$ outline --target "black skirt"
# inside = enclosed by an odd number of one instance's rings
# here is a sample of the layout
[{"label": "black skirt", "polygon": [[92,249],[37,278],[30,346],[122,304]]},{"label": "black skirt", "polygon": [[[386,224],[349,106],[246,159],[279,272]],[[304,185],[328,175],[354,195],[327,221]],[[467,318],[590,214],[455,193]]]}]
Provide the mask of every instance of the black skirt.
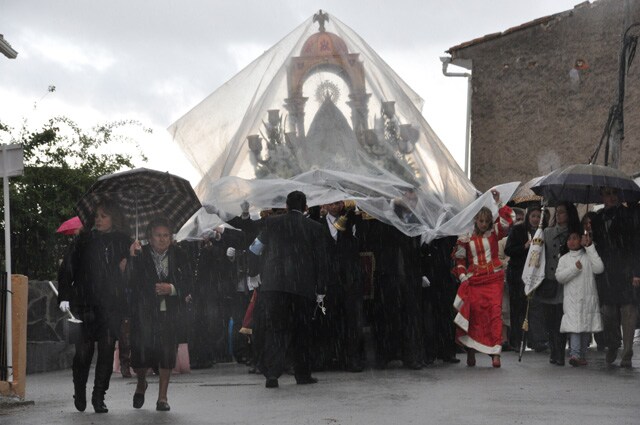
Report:
[{"label": "black skirt", "polygon": [[143,368],[158,367],[164,369],[174,369],[176,362],[178,343],[177,333],[175,329],[176,322],[174,317],[166,312],[160,312],[157,316],[157,320],[152,327],[144,329],[138,328],[132,330],[131,351],[131,365],[134,369]]}]

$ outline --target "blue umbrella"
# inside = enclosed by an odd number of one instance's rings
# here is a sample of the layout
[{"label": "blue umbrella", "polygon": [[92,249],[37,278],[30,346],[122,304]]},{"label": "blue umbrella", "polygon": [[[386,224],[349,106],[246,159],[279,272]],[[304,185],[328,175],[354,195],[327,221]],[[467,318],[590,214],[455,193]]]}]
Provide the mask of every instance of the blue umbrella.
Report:
[{"label": "blue umbrella", "polygon": [[574,164],[553,171],[531,186],[531,190],[545,199],[548,205],[555,205],[559,202],[566,201],[585,204],[602,202],[600,190],[604,187],[616,189],[621,202],[634,203],[640,201],[640,187],[628,176],[619,170],[611,167],[593,164]]}]

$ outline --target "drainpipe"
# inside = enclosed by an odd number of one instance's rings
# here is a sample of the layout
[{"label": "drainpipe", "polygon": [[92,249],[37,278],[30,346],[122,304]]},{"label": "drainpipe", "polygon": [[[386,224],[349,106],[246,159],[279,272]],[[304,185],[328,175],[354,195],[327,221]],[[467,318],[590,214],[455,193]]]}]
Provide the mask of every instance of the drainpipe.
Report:
[{"label": "drainpipe", "polygon": [[444,57],[440,57],[442,64],[442,71],[444,76],[451,77],[466,77],[468,85],[467,90],[467,103],[466,126],[465,144],[464,163],[464,173],[470,180],[470,155],[471,133],[471,107],[472,85],[472,74],[468,72],[456,73],[447,71],[449,63],[451,64],[462,67],[471,71],[471,60],[454,60],[450,57],[446,56]]}]

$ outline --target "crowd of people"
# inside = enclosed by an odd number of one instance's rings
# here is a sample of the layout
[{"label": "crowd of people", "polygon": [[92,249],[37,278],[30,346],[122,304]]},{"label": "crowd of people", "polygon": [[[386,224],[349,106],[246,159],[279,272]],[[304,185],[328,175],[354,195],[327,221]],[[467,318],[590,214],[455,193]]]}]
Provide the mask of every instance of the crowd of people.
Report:
[{"label": "crowd of people", "polygon": [[[579,218],[575,205],[563,202],[554,208],[554,217],[546,217],[540,205],[530,204],[525,212],[502,204],[499,191],[491,192],[499,213],[496,218],[485,206],[474,216],[472,234],[437,239],[427,244],[361,212],[353,202],[342,201],[307,209],[305,193],[294,191],[287,196],[286,208],[263,211],[259,219],[250,218],[248,202],[242,205],[242,215],[235,217],[216,211],[233,227],[218,227],[205,233],[201,241],[173,241],[173,224],[161,216],[151,221],[145,233],[147,241],[132,241],[125,233],[123,219],[116,205],[106,200],[95,206],[93,219],[75,239],[61,265],[58,282],[60,307],[82,320],[81,330],[73,341],[76,350],[73,363],[74,407],[83,412],[87,405],[86,389],[95,346],[98,352],[91,403],[96,413],[108,412],[105,399],[113,369],[114,346],[118,339],[121,373],[128,378],[134,370],[137,380],[132,402],[134,408],[144,407],[149,370],[160,375],[156,410],[169,411],[168,387],[179,343],[188,343],[191,368],[209,368],[217,362],[235,361],[249,365],[249,372],[264,374],[266,388],[277,388],[281,374],[290,370],[299,386],[318,382],[311,372],[326,370],[362,372],[367,365],[382,369],[397,360],[412,371],[439,361],[458,364],[457,353],[466,353],[467,367],[476,366],[476,353],[489,354],[492,367],[501,367],[501,352],[519,346],[524,336],[521,327],[527,315],[530,326],[526,344],[535,351],[549,351],[551,364],[564,366],[569,339],[569,364],[577,367],[587,365],[586,350],[594,333],[600,349],[606,349],[605,362],[614,364],[621,348],[620,367],[632,367],[634,329],[638,328],[638,298],[640,279],[636,233],[640,228],[640,209],[620,202],[614,189],[602,188],[604,209]],[[545,228],[545,279],[532,297],[525,296],[522,273],[533,236],[539,225]],[[411,192],[393,201],[394,211],[402,219],[412,223],[415,194]],[[374,358],[367,359],[364,330],[370,328]]]}]

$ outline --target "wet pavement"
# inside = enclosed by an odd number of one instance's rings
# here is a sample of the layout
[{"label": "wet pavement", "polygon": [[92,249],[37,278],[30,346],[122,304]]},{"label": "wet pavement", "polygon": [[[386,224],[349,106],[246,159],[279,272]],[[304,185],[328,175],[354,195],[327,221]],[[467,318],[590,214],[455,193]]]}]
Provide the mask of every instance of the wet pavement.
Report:
[{"label": "wet pavement", "polygon": [[73,389],[70,370],[31,375],[27,377],[27,401],[34,401],[31,405],[0,405],[0,424],[253,424],[454,424],[579,424],[640,424],[640,368],[628,369],[605,366],[603,353],[590,350],[587,367],[555,366],[549,364],[547,355],[528,351],[520,364],[514,352],[503,353],[502,369],[492,369],[489,356],[479,356],[476,368],[468,368],[463,362],[454,365],[437,363],[418,371],[408,370],[393,362],[386,370],[367,369],[364,373],[322,372],[314,374],[321,381],[314,385],[296,385],[293,376],[281,376],[279,389],[265,389],[263,376],[248,374],[246,366],[229,363],[217,365],[210,369],[196,370],[189,374],[173,375],[169,390],[170,412],[156,412],[157,377],[151,377],[145,405],[139,411],[131,407],[136,381],[114,374],[106,400],[109,414],[95,414],[90,404],[84,414],[75,410],[72,399]]}]

